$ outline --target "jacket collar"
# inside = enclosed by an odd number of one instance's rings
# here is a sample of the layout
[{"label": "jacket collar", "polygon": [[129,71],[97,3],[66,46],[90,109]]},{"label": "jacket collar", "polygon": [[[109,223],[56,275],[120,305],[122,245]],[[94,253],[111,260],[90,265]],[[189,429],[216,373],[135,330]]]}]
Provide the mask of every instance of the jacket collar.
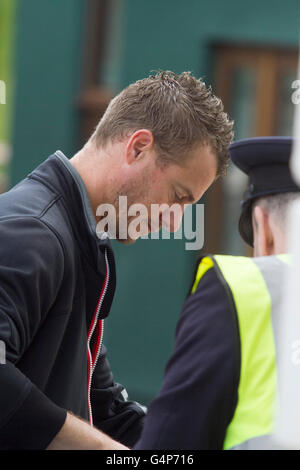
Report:
[{"label": "jacket collar", "polygon": [[110,258],[113,259],[111,243],[106,233],[99,237],[96,232],[96,221],[93,215],[90,200],[84,183],[80,175],[70,162],[68,158],[59,149],[35,169],[28,177],[39,180],[55,193],[63,198],[73,232],[81,249],[90,265],[94,266],[95,270],[102,274],[105,269],[103,258],[103,254],[106,248],[110,251]]},{"label": "jacket collar", "polygon": [[70,174],[74,181],[80,194],[82,202],[82,206],[86,222],[89,227],[91,233],[96,235],[96,222],[94,217],[92,211],[90,200],[87,192],[86,187],[80,175],[74,166],[70,162],[68,158],[64,155],[62,151],[57,150],[54,154],[61,162]]}]

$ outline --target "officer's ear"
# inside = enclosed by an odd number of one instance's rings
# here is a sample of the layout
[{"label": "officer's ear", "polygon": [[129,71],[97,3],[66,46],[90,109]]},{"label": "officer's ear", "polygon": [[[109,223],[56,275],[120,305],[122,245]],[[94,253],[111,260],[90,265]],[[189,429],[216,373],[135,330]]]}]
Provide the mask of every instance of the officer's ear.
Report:
[{"label": "officer's ear", "polygon": [[269,214],[265,211],[263,207],[257,204],[253,209],[252,214],[253,235],[254,241],[254,256],[268,256],[274,254],[274,235],[272,231],[272,228]]}]

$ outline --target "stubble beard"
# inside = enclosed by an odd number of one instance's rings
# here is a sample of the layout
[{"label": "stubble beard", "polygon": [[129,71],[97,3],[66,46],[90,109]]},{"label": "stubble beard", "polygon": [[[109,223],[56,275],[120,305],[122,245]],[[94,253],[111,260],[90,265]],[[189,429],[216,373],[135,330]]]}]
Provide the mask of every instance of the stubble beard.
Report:
[{"label": "stubble beard", "polygon": [[[137,239],[132,239],[129,235],[127,230],[127,238],[121,237],[120,232],[120,219],[122,218],[127,221],[127,229],[131,221],[133,221],[135,217],[129,217],[127,212],[129,207],[134,204],[140,203],[142,204],[149,200],[149,190],[151,182],[147,176],[149,176],[146,174],[139,180],[139,184],[136,184],[136,182],[127,182],[120,187],[114,200],[114,206],[116,210],[117,217],[116,232],[116,239],[121,243],[125,245],[130,245],[137,241]],[[126,213],[120,212],[120,208],[119,199],[120,196],[127,196],[127,209]]]}]

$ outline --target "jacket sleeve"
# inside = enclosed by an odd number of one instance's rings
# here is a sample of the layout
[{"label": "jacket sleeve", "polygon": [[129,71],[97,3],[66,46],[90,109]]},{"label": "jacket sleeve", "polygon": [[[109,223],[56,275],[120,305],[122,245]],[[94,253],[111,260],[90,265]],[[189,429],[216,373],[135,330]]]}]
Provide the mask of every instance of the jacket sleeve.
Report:
[{"label": "jacket sleeve", "polygon": [[239,375],[239,341],[236,323],[224,286],[220,282],[214,269],[209,269],[199,283],[196,291],[187,298],[177,325],[175,347],[166,367],[162,386],[158,395],[150,404],[142,436],[134,449],[174,449],[213,450],[222,449],[227,427],[231,420],[236,406]]},{"label": "jacket sleeve", "polygon": [[64,269],[63,252],[59,241],[54,233],[40,220],[30,217],[20,217],[0,221],[0,341],[5,350],[5,359],[0,366],[0,449],[45,449],[62,426],[66,417],[66,410],[59,407],[47,398],[18,368],[18,361],[33,340],[38,329],[41,325],[55,298],[61,283]]},{"label": "jacket sleeve", "polygon": [[118,441],[131,448],[136,443],[140,436],[143,427],[146,411],[145,407],[134,401],[128,400],[127,392],[123,386],[115,382],[106,356],[107,350],[103,344],[101,351],[93,378],[91,393],[91,402],[93,413],[93,422],[96,427]]}]

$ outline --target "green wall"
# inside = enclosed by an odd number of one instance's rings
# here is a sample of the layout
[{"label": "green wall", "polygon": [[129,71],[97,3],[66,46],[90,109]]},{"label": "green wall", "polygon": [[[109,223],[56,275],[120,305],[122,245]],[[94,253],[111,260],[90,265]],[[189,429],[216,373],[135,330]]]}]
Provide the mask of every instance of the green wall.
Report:
[{"label": "green wall", "polygon": [[13,139],[13,161],[11,173],[11,184],[15,184],[51,153],[60,148],[68,155],[76,150],[77,140],[77,114],[75,105],[80,81],[80,74],[83,20],[84,14],[84,0],[18,0],[16,50],[15,74],[16,84],[16,103],[14,111],[15,117]]},{"label": "green wall", "polygon": [[288,0],[284,2],[280,0],[226,0],[212,0],[208,1],[200,0],[126,0],[124,11],[125,17],[122,85],[129,83],[138,77],[142,77],[154,68],[173,69],[179,72],[183,70],[191,70],[196,74],[207,76],[207,60],[211,43],[217,41],[232,41],[237,43],[248,42],[256,44],[295,45],[298,41],[300,21],[300,2],[296,0]]},{"label": "green wall", "polygon": [[[170,69],[178,72],[190,70],[210,83],[211,44],[216,41],[249,42],[254,44],[297,45],[300,15],[300,0],[263,0],[231,0],[225,1],[175,0],[124,0],[117,21],[121,29],[121,43],[109,45],[114,54],[107,62],[107,68],[104,72],[105,79],[119,89],[157,69]],[[78,116],[75,101],[80,83],[81,51],[85,4],[84,0],[19,0],[16,73],[17,85],[13,142],[14,146],[14,156],[12,168],[12,184],[18,181],[50,153],[59,148],[69,156],[77,150]],[[141,240],[129,248],[113,242],[116,253],[118,284],[112,312],[106,323],[104,339],[109,349],[109,358],[117,381],[125,384],[131,396],[147,403],[159,389],[166,360],[173,347],[174,329],[191,277],[196,253],[184,250],[184,241],[172,240]]]}]

